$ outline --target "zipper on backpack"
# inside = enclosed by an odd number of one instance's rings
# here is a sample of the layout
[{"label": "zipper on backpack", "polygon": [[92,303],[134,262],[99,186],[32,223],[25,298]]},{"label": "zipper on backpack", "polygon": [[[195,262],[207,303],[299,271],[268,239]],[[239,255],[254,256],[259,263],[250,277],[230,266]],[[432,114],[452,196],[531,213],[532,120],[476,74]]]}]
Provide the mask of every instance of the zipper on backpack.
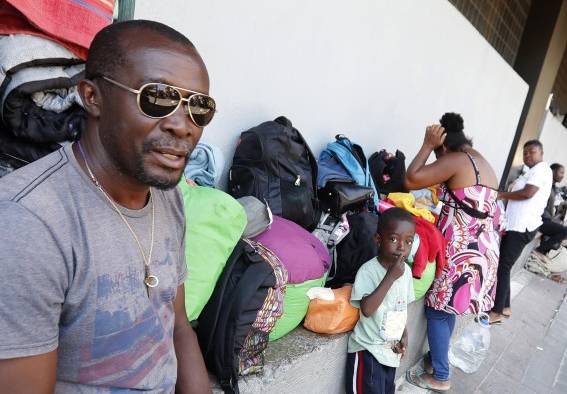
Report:
[{"label": "zipper on backpack", "polygon": [[301,185],[301,175],[297,175],[297,178],[295,182],[294,183],[295,186],[298,187]]}]

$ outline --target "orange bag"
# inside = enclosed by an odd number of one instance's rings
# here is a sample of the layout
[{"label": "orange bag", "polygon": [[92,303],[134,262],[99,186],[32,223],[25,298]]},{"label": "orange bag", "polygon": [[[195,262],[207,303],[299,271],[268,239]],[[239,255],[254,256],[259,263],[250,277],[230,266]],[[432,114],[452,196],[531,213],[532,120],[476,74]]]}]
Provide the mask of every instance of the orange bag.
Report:
[{"label": "orange bag", "polygon": [[318,299],[311,300],[307,312],[304,323],[304,327],[316,333],[331,334],[341,333],[351,331],[354,327],[359,319],[359,309],[354,307],[350,303],[350,299],[352,290],[352,286],[349,285],[332,290],[335,296],[335,301],[326,301]]}]

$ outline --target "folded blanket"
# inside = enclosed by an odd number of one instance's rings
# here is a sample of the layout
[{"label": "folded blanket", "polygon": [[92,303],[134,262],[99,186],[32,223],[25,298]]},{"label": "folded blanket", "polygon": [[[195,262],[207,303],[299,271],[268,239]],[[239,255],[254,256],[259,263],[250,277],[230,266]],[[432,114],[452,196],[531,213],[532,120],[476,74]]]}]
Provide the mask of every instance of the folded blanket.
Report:
[{"label": "folded blanket", "polygon": [[199,142],[193,151],[186,166],[184,171],[185,177],[194,181],[200,186],[217,187],[224,165],[224,156],[218,147],[208,144]]},{"label": "folded blanket", "polygon": [[[35,30],[56,41],[70,44],[66,46],[81,49],[80,58],[85,59],[92,40],[97,32],[113,22],[114,0],[7,0],[5,1],[20,12]],[[26,32],[34,34],[29,31],[22,30],[22,22],[11,26],[6,23],[0,23],[0,34],[10,34]]]},{"label": "folded blanket", "polygon": [[42,91],[36,92],[31,95],[31,97],[35,104],[42,109],[60,113],[69,109],[75,104],[79,105],[83,108],[83,104],[78,92],[77,86],[76,85],[69,88],[64,88]]},{"label": "folded blanket", "polygon": [[8,35],[21,34],[30,35],[43,38],[55,42],[64,47],[82,60],[86,60],[88,53],[88,48],[84,48],[76,44],[61,40],[59,40],[39,30],[33,25],[29,21],[23,14],[7,2],[3,1],[0,1],[0,35]]}]

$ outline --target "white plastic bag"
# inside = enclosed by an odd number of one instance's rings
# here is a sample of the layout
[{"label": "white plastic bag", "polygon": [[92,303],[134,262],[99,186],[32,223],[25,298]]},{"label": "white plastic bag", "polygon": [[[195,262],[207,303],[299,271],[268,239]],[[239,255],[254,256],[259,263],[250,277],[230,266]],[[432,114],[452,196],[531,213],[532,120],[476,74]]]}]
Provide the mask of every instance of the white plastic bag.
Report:
[{"label": "white plastic bag", "polygon": [[486,313],[480,313],[473,323],[466,327],[450,348],[449,353],[449,362],[454,366],[469,374],[477,371],[487,355],[490,344],[489,317]]}]

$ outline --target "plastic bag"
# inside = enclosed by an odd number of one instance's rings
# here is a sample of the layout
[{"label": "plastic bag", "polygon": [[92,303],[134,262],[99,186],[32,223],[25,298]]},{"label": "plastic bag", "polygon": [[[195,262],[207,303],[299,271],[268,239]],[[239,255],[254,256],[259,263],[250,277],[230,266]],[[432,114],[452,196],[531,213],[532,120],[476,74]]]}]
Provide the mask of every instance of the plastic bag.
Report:
[{"label": "plastic bag", "polygon": [[348,285],[343,287],[332,290],[335,296],[334,301],[327,301],[315,299],[310,302],[304,323],[304,327],[316,333],[331,334],[341,333],[351,331],[356,324],[359,318],[359,309],[354,307],[350,303],[350,299],[352,290],[352,286]]},{"label": "plastic bag", "polygon": [[487,356],[490,344],[489,318],[486,313],[480,313],[476,321],[465,328],[462,333],[452,345],[449,351],[449,360],[451,364],[466,373],[473,373],[477,371],[484,360]]}]

